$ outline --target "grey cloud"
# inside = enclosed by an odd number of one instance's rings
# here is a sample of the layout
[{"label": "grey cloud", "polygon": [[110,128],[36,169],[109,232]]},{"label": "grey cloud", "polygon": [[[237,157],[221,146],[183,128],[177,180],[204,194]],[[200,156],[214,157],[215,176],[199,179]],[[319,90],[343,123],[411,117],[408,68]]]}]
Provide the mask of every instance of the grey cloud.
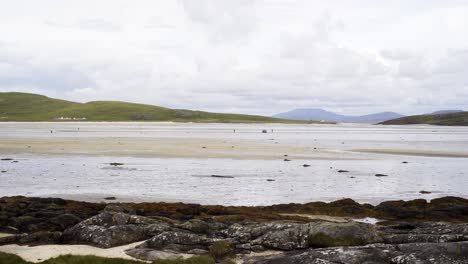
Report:
[{"label": "grey cloud", "polygon": [[81,19],[77,21],[59,21],[52,19],[48,19],[43,22],[49,26],[63,28],[71,28],[87,30],[93,31],[104,32],[118,32],[123,30],[123,26],[118,23],[101,19]]},{"label": "grey cloud", "polygon": [[[142,1],[137,4],[124,0],[120,2],[107,2],[89,14],[90,2],[79,2],[80,12],[54,5],[55,11],[50,13],[46,7],[38,17],[12,19],[0,15],[0,24],[9,26],[0,28],[0,90],[15,87],[45,92],[72,100],[125,100],[181,108],[190,108],[224,112],[234,110],[239,112],[257,114],[271,114],[299,107],[324,107],[334,110],[358,112],[389,110],[412,113],[433,108],[448,108],[465,103],[468,92],[468,76],[465,72],[468,61],[468,35],[463,27],[457,26],[468,22],[463,16],[450,16],[454,7],[468,11],[468,5],[461,2],[411,2],[411,8],[405,9],[407,2],[402,0],[376,4],[372,1],[356,0],[347,2],[323,1],[167,1]],[[423,40],[415,39],[415,29],[425,32]],[[451,26],[446,28],[434,18],[446,19]],[[43,21],[48,16],[47,24],[36,24],[31,21]],[[429,35],[420,25],[431,28]]]}]

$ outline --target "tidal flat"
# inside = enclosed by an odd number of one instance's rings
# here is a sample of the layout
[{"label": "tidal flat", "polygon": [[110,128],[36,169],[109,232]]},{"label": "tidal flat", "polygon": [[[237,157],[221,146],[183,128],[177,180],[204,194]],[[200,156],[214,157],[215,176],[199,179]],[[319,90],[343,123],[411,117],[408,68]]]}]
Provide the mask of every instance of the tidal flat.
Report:
[{"label": "tidal flat", "polygon": [[0,192],[4,196],[18,195],[59,197],[96,202],[112,196],[119,202],[175,202],[179,201],[206,204],[235,205],[266,205],[295,202],[331,201],[343,198],[351,198],[357,201],[375,204],[389,200],[430,199],[446,196],[468,197],[468,127],[408,126],[382,126],[354,124],[331,125],[249,124],[223,124],[96,122],[5,122],[0,124],[0,151],[2,160],[0,164]]}]

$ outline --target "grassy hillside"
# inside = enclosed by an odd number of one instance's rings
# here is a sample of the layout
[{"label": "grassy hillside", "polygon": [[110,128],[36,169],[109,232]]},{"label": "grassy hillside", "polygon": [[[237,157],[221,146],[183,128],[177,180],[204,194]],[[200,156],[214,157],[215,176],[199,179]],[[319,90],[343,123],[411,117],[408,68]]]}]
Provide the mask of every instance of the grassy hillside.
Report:
[{"label": "grassy hillside", "polygon": [[0,93],[0,121],[58,121],[57,117],[65,117],[86,118],[86,121],[164,121],[187,122],[198,122],[263,123],[271,122],[274,123],[310,123],[312,122],[295,121],[261,116],[234,114],[213,113],[207,112],[176,109],[171,109],[157,106],[113,101],[99,101],[84,103],[79,103],[56,99],[36,94],[18,93],[10,92],[12,93]]},{"label": "grassy hillside", "polygon": [[418,124],[442,125],[449,126],[468,126],[468,112],[461,112],[457,113],[440,114],[430,115],[421,115],[409,116],[396,119],[388,120],[379,124],[390,125],[395,125]]}]

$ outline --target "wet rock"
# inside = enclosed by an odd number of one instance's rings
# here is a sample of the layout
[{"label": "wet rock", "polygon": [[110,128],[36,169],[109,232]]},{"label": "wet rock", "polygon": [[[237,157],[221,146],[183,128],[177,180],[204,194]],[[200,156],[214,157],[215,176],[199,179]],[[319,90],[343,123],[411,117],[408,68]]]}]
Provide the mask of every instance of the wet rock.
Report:
[{"label": "wet rock", "polygon": [[227,225],[217,222],[210,220],[202,221],[204,220],[196,219],[192,219],[190,220],[185,222],[181,224],[176,224],[175,227],[189,231],[194,233],[210,235],[215,235],[219,233],[223,229],[227,228]]},{"label": "wet rock", "polygon": [[60,230],[64,230],[69,227],[75,225],[81,221],[81,219],[75,215],[67,213],[66,213],[50,219],[49,222],[52,224],[54,224],[60,227],[59,231]]},{"label": "wet rock", "polygon": [[10,218],[9,223],[10,226],[13,226],[21,230],[30,230],[35,228],[32,228],[32,225],[40,223],[44,221],[43,219],[34,217],[32,216],[26,215],[24,216],[14,217]]},{"label": "wet rock", "polygon": [[21,244],[35,245],[50,244],[56,244],[61,242],[61,239],[62,233],[57,231],[53,232],[45,231],[38,231],[40,232],[35,232],[24,236],[20,236],[17,238],[19,238],[16,243]]},{"label": "wet rock", "polygon": [[137,214],[137,210],[134,208],[133,208],[126,206],[117,205],[113,204],[108,204],[104,209],[105,212],[117,212],[129,214]]}]

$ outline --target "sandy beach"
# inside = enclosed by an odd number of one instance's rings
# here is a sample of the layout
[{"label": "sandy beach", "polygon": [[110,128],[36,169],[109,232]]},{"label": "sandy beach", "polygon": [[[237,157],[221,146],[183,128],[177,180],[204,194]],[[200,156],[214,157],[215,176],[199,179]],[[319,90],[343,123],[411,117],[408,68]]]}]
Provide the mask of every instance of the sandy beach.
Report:
[{"label": "sandy beach", "polygon": [[129,259],[136,260],[125,253],[125,250],[132,248],[141,243],[140,241],[132,244],[105,249],[84,245],[51,245],[29,246],[25,246],[13,244],[0,246],[0,252],[15,254],[27,261],[35,263],[41,262],[45,260],[63,255],[71,254],[74,255],[92,255],[102,257]]}]

